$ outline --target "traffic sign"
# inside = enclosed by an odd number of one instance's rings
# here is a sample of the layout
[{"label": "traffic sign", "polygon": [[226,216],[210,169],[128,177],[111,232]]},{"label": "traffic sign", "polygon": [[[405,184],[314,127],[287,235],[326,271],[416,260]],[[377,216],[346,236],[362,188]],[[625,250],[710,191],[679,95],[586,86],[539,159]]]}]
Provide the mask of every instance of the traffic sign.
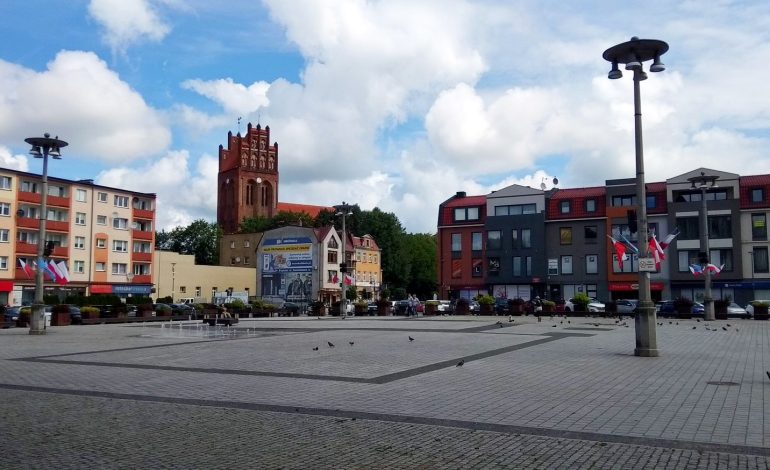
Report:
[{"label": "traffic sign", "polygon": [[657,271],[655,262],[654,258],[639,258],[638,263],[640,273],[641,272],[655,272]]}]

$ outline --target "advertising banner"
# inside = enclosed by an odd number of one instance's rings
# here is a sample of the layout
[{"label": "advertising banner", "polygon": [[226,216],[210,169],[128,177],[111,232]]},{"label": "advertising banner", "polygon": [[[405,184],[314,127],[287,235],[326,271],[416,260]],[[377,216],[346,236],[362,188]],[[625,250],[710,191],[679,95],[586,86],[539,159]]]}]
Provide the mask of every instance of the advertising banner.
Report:
[{"label": "advertising banner", "polygon": [[267,239],[262,243],[261,278],[262,296],[277,299],[281,299],[287,302],[310,302],[313,293],[312,278],[313,265],[312,254],[312,240],[308,237],[294,237],[296,238]]}]

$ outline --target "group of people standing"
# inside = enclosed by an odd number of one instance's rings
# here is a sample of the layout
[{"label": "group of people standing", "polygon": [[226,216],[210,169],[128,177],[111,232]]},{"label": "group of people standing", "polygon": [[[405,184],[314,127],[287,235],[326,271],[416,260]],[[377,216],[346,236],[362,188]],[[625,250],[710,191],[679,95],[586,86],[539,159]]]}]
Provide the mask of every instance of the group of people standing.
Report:
[{"label": "group of people standing", "polygon": [[409,316],[417,316],[417,308],[420,302],[416,295],[410,294],[406,300],[408,301],[407,314]]}]

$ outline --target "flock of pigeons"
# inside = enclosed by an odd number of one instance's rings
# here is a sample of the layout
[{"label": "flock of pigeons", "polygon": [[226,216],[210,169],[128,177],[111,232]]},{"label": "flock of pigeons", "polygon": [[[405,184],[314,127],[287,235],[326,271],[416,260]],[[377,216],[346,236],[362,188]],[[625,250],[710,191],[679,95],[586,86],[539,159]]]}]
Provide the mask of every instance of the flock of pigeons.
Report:
[{"label": "flock of pigeons", "polygon": [[[629,327],[628,323],[621,318],[614,321],[617,326]],[[717,327],[712,327],[706,323],[703,327],[708,331],[718,331]],[[722,330],[727,331],[731,326],[730,322],[723,326],[722,325]],[[456,365],[456,367],[462,367],[465,362],[462,358]],[[328,348],[335,348],[335,345],[331,342],[327,340]],[[496,325],[501,328],[504,326],[503,321],[497,321]],[[512,316],[509,316],[508,323],[514,323],[515,321]],[[674,323],[679,326],[679,322],[668,321],[669,325],[673,325]],[[407,336],[410,343],[416,339],[411,336]],[[312,347],[313,351],[319,351],[319,346]],[[658,322],[657,326],[663,326],[666,322]],[[351,347],[355,344],[353,340],[348,342]],[[600,326],[600,323],[591,323],[596,327]],[[765,371],[769,379],[770,379],[770,371]],[[571,320],[566,320],[567,324],[571,324]],[[696,330],[698,326],[693,326],[692,329]],[[560,324],[564,324],[564,320],[560,320]],[[553,323],[552,327],[557,327],[557,324]],[[738,328],[735,328],[736,333],[740,331]],[[701,321],[700,319],[696,319],[697,323]],[[541,319],[538,315],[538,323]]]}]

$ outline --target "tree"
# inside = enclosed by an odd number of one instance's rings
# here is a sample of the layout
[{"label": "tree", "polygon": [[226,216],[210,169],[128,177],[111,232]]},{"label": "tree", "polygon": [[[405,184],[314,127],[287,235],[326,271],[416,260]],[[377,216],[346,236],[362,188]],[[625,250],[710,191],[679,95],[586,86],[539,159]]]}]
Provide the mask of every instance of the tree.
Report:
[{"label": "tree", "polygon": [[371,234],[381,250],[381,267],[383,271],[383,282],[393,286],[407,286],[409,279],[409,269],[403,251],[403,238],[405,231],[397,217],[392,213],[386,213],[375,207],[372,211],[359,211],[355,235]]},{"label": "tree", "polygon": [[403,240],[404,251],[403,249],[404,259],[408,260],[409,276],[409,282],[407,286],[408,291],[417,295],[421,298],[427,299],[431,298],[436,289],[437,282],[436,261],[437,246],[436,243],[436,236],[432,234],[405,234]]},{"label": "tree", "polygon": [[200,219],[193,222],[188,227],[176,227],[170,232],[163,231],[156,234],[156,248],[166,250],[174,251],[181,254],[194,255],[196,264],[207,265],[217,265],[219,256],[218,248],[221,231],[215,222],[210,223]]}]

